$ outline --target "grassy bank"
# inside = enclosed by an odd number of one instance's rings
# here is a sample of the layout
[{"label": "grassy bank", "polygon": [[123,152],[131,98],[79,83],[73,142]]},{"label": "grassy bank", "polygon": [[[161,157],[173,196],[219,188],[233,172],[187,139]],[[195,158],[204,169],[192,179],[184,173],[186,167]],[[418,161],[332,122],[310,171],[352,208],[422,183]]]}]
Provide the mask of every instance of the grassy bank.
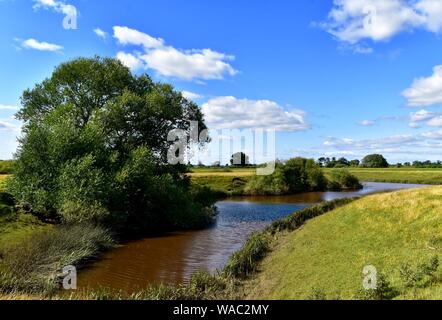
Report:
[{"label": "grassy bank", "polygon": [[442,273],[440,269],[430,277],[420,270],[424,270],[434,256],[442,257],[442,215],[440,209],[442,205],[442,186],[418,190],[411,190],[375,195],[360,199],[307,222],[304,227],[292,233],[282,233],[272,245],[272,251],[259,267],[260,272],[257,277],[246,284],[246,296],[251,299],[310,299],[314,298],[343,299],[358,298],[362,287],[362,271],[365,266],[372,265],[384,274],[395,299],[442,299]]},{"label": "grassy bank", "polygon": [[88,225],[54,225],[42,222],[32,215],[23,211],[23,209],[15,209],[4,193],[0,193],[0,299],[27,299],[33,295],[45,296],[53,294],[59,289],[62,267],[73,265],[80,267],[89,260],[95,257],[102,251],[112,246],[113,242],[109,233],[104,229],[98,226]]},{"label": "grassy bank", "polygon": [[[442,185],[442,169],[432,169],[410,168],[390,168],[382,169],[360,168],[348,168],[349,172],[356,176],[360,181],[379,182],[404,183],[417,184]],[[326,173],[330,173],[334,169],[324,169]]]}]

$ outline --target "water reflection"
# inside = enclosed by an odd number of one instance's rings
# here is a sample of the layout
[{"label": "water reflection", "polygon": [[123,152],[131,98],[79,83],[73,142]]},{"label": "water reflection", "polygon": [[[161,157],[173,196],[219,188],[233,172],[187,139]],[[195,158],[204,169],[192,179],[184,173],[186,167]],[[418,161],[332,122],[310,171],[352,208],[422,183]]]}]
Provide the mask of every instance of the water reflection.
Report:
[{"label": "water reflection", "polygon": [[103,259],[93,265],[88,269],[81,272],[79,276],[79,288],[97,288],[101,286],[131,292],[144,288],[151,283],[182,283],[187,281],[192,273],[199,270],[213,271],[222,269],[230,255],[241,247],[248,236],[253,232],[262,229],[273,221],[283,218],[294,212],[324,200],[328,201],[333,199],[353,197],[381,191],[415,188],[422,187],[418,185],[379,183],[366,183],[363,190],[355,192],[323,192],[307,193],[288,196],[266,197],[240,197],[218,202],[219,215],[216,225],[212,228],[200,231],[170,233],[159,237],[153,237],[128,243],[104,255]]}]

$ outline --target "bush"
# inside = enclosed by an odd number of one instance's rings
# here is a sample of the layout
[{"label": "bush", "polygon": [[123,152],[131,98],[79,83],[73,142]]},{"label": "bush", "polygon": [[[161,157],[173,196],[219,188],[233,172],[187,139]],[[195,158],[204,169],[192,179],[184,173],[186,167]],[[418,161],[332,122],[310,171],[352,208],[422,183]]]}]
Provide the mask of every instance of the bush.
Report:
[{"label": "bush", "polygon": [[331,190],[335,191],[346,190],[358,190],[362,188],[363,187],[360,183],[357,177],[353,175],[347,170],[333,170],[330,175],[330,178],[328,184],[328,189]]},{"label": "bush", "polygon": [[439,260],[438,256],[434,256],[428,261],[424,263],[420,264],[414,269],[409,263],[405,263],[401,265],[399,271],[400,277],[403,283],[405,288],[413,288],[424,287],[429,284],[437,280],[438,276],[437,272],[439,268]]},{"label": "bush", "polygon": [[290,188],[287,183],[283,170],[280,168],[276,168],[276,171],[272,175],[264,176],[254,176],[246,185],[244,189],[244,193],[250,195],[276,195],[287,194]]},{"label": "bush", "polygon": [[323,191],[327,189],[327,180],[321,169],[314,161],[315,160],[300,158],[295,158],[288,161],[284,164],[277,164],[275,171],[272,175],[266,176],[256,176],[252,178],[245,188],[245,193],[252,195],[278,195],[314,191]]},{"label": "bush", "polygon": [[362,289],[357,295],[358,300],[391,300],[399,294],[396,289],[393,288],[390,282],[387,278],[383,273],[378,273],[377,278],[377,288],[373,289]]},{"label": "bush", "polygon": [[15,203],[14,197],[11,194],[3,192],[0,192],[0,204],[3,204],[9,206],[13,206]]}]

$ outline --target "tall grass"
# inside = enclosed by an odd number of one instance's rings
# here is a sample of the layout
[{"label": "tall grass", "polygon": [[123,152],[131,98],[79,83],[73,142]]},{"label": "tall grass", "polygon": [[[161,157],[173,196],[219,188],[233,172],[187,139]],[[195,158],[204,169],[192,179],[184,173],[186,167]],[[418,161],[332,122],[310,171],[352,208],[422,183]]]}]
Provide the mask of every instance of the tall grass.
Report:
[{"label": "tall grass", "polygon": [[252,274],[257,271],[258,265],[261,260],[265,257],[270,247],[270,241],[266,233],[256,233],[251,236],[246,242],[241,250],[237,251],[230,259],[228,263],[224,269],[224,273],[227,277],[236,278],[246,278]]},{"label": "tall grass", "polygon": [[0,268],[0,291],[7,293],[12,293],[16,292],[34,294],[51,294],[56,292],[59,287],[62,267],[73,265],[79,267],[88,260],[96,256],[100,252],[113,246],[113,240],[108,231],[98,226],[83,224],[81,225],[69,225],[57,226],[47,231],[38,233],[16,245],[4,248],[1,253]]}]

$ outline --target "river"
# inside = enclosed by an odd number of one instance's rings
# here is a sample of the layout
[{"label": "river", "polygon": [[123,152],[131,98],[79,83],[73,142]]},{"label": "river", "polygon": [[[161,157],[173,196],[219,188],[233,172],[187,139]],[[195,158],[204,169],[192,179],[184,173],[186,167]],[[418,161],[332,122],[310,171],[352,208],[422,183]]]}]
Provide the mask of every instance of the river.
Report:
[{"label": "river", "polygon": [[349,192],[312,192],[286,196],[266,197],[241,197],[231,198],[217,203],[219,214],[216,224],[211,228],[205,230],[184,232],[175,232],[126,243],[120,247],[104,254],[102,258],[88,268],[80,272],[78,282],[79,289],[95,289],[102,287],[125,291],[130,293],[144,288],[153,283],[163,283],[172,284],[185,283],[194,272],[201,270],[213,272],[217,270],[221,270],[232,253],[240,249],[247,238],[252,232],[261,230],[274,221],[285,217],[295,212],[323,201],[360,196],[376,192],[423,187],[419,185],[382,183],[364,183],[364,187],[361,191]]}]

